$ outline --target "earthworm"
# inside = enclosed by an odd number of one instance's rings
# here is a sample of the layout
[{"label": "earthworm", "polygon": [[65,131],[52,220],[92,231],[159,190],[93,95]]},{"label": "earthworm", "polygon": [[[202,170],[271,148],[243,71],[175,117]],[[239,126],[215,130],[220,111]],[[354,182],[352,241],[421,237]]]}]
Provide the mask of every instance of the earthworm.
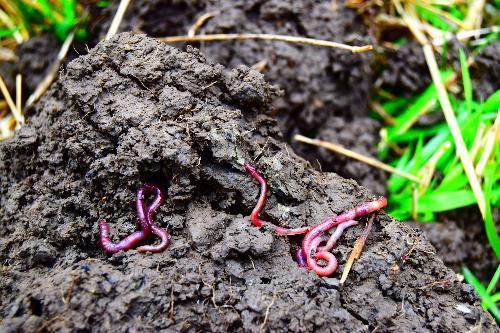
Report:
[{"label": "earthworm", "polygon": [[[170,236],[164,229],[160,228],[154,224],[154,216],[155,212],[165,199],[163,191],[158,186],[151,184],[145,184],[137,192],[136,208],[141,227],[141,231],[136,231],[117,243],[112,243],[110,239],[109,230],[109,226],[105,220],[99,221],[99,228],[101,244],[106,252],[111,253],[116,253],[123,250],[129,250],[139,243],[147,239],[152,234],[157,235],[162,241],[157,245],[147,245],[137,248],[137,252],[162,252],[170,243]],[[145,195],[148,193],[157,194],[152,203],[147,208],[145,205]]]},{"label": "earthworm", "polygon": [[[320,237],[324,235],[324,233],[333,227],[345,223],[352,223],[351,221],[358,217],[372,213],[385,207],[387,203],[386,198],[382,197],[377,200],[361,204],[355,208],[332,218],[327,219],[321,223],[311,228],[305,236],[302,243],[302,251],[306,258],[307,266],[321,276],[329,275],[335,271],[337,265],[337,261],[333,254],[330,256],[329,252],[323,251],[316,252]],[[326,267],[322,267],[318,265],[316,259],[325,259],[327,263]]]},{"label": "earthworm", "polygon": [[305,257],[301,248],[299,248],[296,252],[295,256],[296,260],[297,263],[300,268],[306,268],[307,266],[306,257]]},{"label": "earthworm", "polygon": [[358,222],[354,220],[349,220],[349,221],[342,223],[341,224],[337,226],[335,230],[327,241],[326,245],[318,248],[318,252],[327,251],[327,252],[332,250],[338,240],[344,231],[346,229],[350,227],[358,224]]},{"label": "earthworm", "polygon": [[287,228],[279,227],[269,222],[261,220],[259,217],[259,215],[264,206],[267,194],[267,182],[264,178],[250,162],[246,161],[244,164],[245,170],[249,173],[258,181],[260,185],[260,189],[259,198],[255,207],[252,212],[250,216],[252,222],[255,226],[260,228],[264,225],[271,227],[275,231],[280,235],[295,235],[304,234],[308,231],[310,227],[292,228]]}]

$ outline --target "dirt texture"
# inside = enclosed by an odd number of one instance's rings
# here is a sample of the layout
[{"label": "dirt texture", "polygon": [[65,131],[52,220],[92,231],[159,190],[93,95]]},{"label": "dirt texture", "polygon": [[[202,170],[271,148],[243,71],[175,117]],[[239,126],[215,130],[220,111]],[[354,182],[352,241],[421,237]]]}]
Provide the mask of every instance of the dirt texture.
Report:
[{"label": "dirt texture", "polygon": [[[356,169],[364,169],[356,162],[339,157],[316,152],[316,148],[306,148],[292,141],[292,136],[298,133],[313,137],[329,137],[332,132],[338,130],[338,121],[343,119],[358,128],[365,124],[365,120],[358,121],[358,117],[367,117],[369,97],[373,76],[373,57],[370,52],[354,55],[345,51],[279,42],[253,40],[249,41],[237,41],[194,43],[209,59],[230,68],[234,68],[242,64],[251,67],[257,63],[268,82],[278,85],[284,91],[283,95],[273,100],[273,108],[268,111],[277,120],[287,142],[317,168],[317,158],[324,170],[333,171],[344,177],[352,178],[378,193],[384,185],[384,176],[375,170],[367,177],[367,169],[359,173],[350,172]],[[134,1],[125,17],[122,31],[142,32],[155,37],[185,35],[202,14],[212,13],[216,16],[208,20],[197,30],[197,34],[232,33],[263,33],[299,36],[336,41],[356,45],[373,43],[362,21],[357,18],[354,11],[346,8],[340,2],[334,6],[331,1],[297,0],[235,0],[153,0],[149,1]],[[97,26],[94,34],[99,37],[104,36],[115,9],[111,7],[99,13],[105,23]],[[371,135],[370,142],[378,143],[378,134],[368,130],[364,136]],[[359,145],[350,145],[349,148],[357,149]],[[343,140],[351,144],[353,140]],[[183,48],[184,44],[174,45]]]},{"label": "dirt texture", "polygon": [[[498,261],[489,243],[482,223],[471,223],[471,221],[481,221],[481,216],[477,207],[467,207],[448,213],[442,217],[443,223],[411,223],[411,226],[421,229],[431,243],[436,249],[439,256],[447,266],[458,272],[462,272],[463,267],[467,267],[476,274],[477,277],[487,284],[493,276],[498,265]],[[498,209],[493,209],[493,217],[494,221],[500,220],[500,213]]]},{"label": "dirt texture", "polygon": [[475,64],[472,69],[472,73],[475,79],[474,93],[479,100],[485,100],[496,91],[500,89],[500,41],[493,41],[483,50],[481,52],[476,58]]},{"label": "dirt texture", "polygon": [[[37,331],[80,332],[171,331],[355,331],[430,331],[457,332],[476,328],[488,333],[498,329],[490,315],[482,310],[472,287],[457,280],[456,275],[445,266],[422,234],[380,212],[360,260],[354,265],[346,284],[340,286],[336,277],[320,278],[313,273],[298,269],[290,254],[297,242],[252,226],[247,217],[256,203],[258,184],[242,170],[242,161],[260,156],[256,164],[269,180],[270,188],[265,217],[276,223],[293,226],[311,225],[374,197],[365,189],[332,173],[320,173],[286,147],[276,121],[265,115],[279,89],[266,83],[262,75],[243,66],[230,70],[207,61],[196,49],[181,51],[144,36],[120,34],[70,63],[60,79],[37,105],[37,112],[14,137],[0,144],[0,218],[0,259],[3,267],[0,282],[1,332]],[[165,252],[152,255],[129,251],[110,256],[103,253],[98,240],[97,220],[104,217],[110,222],[115,240],[134,231],[136,190],[147,180],[167,188],[168,200],[158,211],[157,224],[171,231],[173,243]],[[335,251],[342,268],[361,227],[347,231]],[[407,253],[409,258],[403,263],[399,258]]]},{"label": "dirt texture", "polygon": [[400,94],[402,93],[411,96],[420,92],[431,83],[431,79],[422,49],[421,45],[417,41],[412,41],[402,46],[396,50],[387,50],[387,63],[381,75],[382,85],[394,92]]}]

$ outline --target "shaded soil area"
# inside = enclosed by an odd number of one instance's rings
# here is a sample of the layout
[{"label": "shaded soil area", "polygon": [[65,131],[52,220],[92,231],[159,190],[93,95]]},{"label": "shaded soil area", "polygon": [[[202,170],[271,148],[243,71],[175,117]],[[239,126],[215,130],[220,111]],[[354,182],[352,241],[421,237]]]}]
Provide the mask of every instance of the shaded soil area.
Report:
[{"label": "shaded soil area", "polygon": [[[266,115],[279,89],[265,82],[262,75],[242,65],[230,70],[210,62],[195,49],[179,50],[140,35],[120,34],[72,62],[40,103],[29,124],[17,132],[14,138],[0,144],[0,222],[0,259],[3,264],[0,285],[1,331],[92,331],[113,332],[136,331],[374,331],[434,331],[453,332],[477,329],[487,332],[498,329],[490,315],[482,310],[472,287],[459,281],[454,272],[446,268],[422,233],[395,221],[383,213],[377,213],[374,228],[361,258],[353,267],[347,283],[340,286],[336,277],[322,278],[298,268],[291,255],[294,242],[263,229],[254,228],[247,217],[256,201],[258,186],[243,170],[242,161],[257,159],[256,164],[269,180],[270,190],[265,217],[276,223],[295,227],[315,224],[373,197],[368,190],[333,173],[321,173],[287,147],[276,120]],[[101,217],[110,221],[115,240],[134,231],[135,212],[134,197],[139,186],[148,180],[167,188],[168,200],[158,211],[157,223],[171,232],[174,242],[165,252],[152,255],[130,251],[109,256],[103,253],[98,242],[97,222]],[[340,272],[361,228],[349,229],[334,251],[340,261]]]}]

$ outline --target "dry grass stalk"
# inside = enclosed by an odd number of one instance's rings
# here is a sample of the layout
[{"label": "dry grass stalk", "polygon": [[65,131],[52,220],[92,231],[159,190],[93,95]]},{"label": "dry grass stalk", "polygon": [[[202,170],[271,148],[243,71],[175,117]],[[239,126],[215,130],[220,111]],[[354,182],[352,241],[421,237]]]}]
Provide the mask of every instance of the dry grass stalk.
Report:
[{"label": "dry grass stalk", "polygon": [[197,30],[209,19],[219,14],[219,12],[215,11],[213,12],[208,12],[200,16],[196,21],[191,27],[188,31],[187,37],[188,36],[190,37],[195,36]]},{"label": "dry grass stalk", "polygon": [[16,105],[15,105],[13,100],[4,81],[2,76],[0,74],[0,89],[9,108],[16,121],[18,127],[24,123],[24,118],[21,113],[19,113]]},{"label": "dry grass stalk", "polygon": [[20,115],[24,118],[22,115],[22,78],[21,74],[17,74],[16,77],[16,105],[19,116]]},{"label": "dry grass stalk", "polygon": [[355,260],[358,260],[362,253],[364,246],[369,235],[373,225],[374,215],[369,218],[368,222],[359,238],[357,240],[349,257],[347,261],[340,280],[340,284],[344,284],[347,279],[349,273]]},{"label": "dry grass stalk", "polygon": [[340,145],[331,142],[314,139],[309,138],[301,135],[295,135],[293,140],[300,142],[324,148],[341,154],[369,165],[391,173],[393,173],[405,178],[414,182],[421,183],[421,180],[415,176],[395,168],[380,161],[376,159],[369,157],[363,155],[348,149],[347,149]]},{"label": "dry grass stalk", "polygon": [[492,127],[487,135],[487,140],[482,154],[480,160],[477,164],[475,169],[477,176],[481,178],[483,174],[484,170],[493,150],[496,142],[497,144],[499,140],[500,130],[499,132],[500,124],[500,112],[499,112]]},{"label": "dry grass stalk", "polygon": [[484,219],[486,208],[485,198],[471,158],[463,140],[462,134],[452,107],[444,84],[441,79],[439,69],[431,44],[423,32],[422,24],[417,17],[413,4],[408,4],[404,10],[399,0],[393,0],[395,8],[408,25],[414,36],[422,46],[425,58],[434,84],[437,92],[439,101],[449,128],[453,138],[457,153],[467,176],[472,190],[476,198],[481,213]]},{"label": "dry grass stalk", "polygon": [[119,6],[106,35],[105,40],[109,40],[111,37],[115,35],[118,30],[120,24],[121,24],[122,20],[130,2],[130,0],[121,0]]},{"label": "dry grass stalk", "polygon": [[464,21],[464,25],[463,29],[466,30],[472,29],[479,28],[481,24],[483,16],[483,11],[486,1],[484,0],[472,0],[469,5],[467,13],[467,15]]},{"label": "dry grass stalk", "polygon": [[476,199],[483,218],[485,217],[486,208],[485,199],[479,180],[476,173],[470,156],[463,139],[462,134],[452,107],[447,94],[446,89],[441,79],[438,66],[431,45],[427,43],[422,46],[425,58],[429,68],[434,83],[437,91],[439,100],[454,141],[457,153],[461,161]]},{"label": "dry grass stalk", "polygon": [[48,89],[56,77],[60,67],[67,54],[72,43],[74,38],[77,27],[75,27],[67,37],[62,46],[59,52],[56,60],[47,74],[41,82],[37,86],[35,90],[29,97],[26,103],[26,112],[30,109]]},{"label": "dry grass stalk", "polygon": [[186,36],[175,36],[158,38],[160,41],[169,43],[188,42],[205,42],[214,41],[237,40],[263,40],[278,41],[325,47],[336,48],[350,51],[354,53],[364,52],[373,50],[373,45],[353,46],[335,42],[324,40],[284,35],[264,34],[212,34],[210,35]]}]

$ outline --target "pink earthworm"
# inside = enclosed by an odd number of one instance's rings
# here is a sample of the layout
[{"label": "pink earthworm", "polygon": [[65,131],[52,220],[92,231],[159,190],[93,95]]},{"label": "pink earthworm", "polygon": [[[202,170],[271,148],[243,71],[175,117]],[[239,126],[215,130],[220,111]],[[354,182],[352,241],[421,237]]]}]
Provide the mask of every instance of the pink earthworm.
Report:
[{"label": "pink earthworm", "polygon": [[[333,254],[331,256],[325,251],[316,252],[316,249],[320,242],[318,239],[322,240],[321,236],[334,226],[349,222],[355,218],[370,214],[383,208],[387,205],[387,199],[383,197],[378,198],[380,199],[362,204],[353,209],[332,218],[327,219],[321,223],[311,228],[305,236],[302,243],[302,250],[304,255],[305,255],[308,268],[315,271],[319,276],[324,276],[332,274],[337,269],[337,261]],[[324,259],[327,263],[326,267],[320,267],[315,259]]]},{"label": "pink earthworm", "polygon": [[[383,197],[371,202],[364,203],[340,215],[327,219],[321,223],[314,226],[295,228],[287,228],[279,227],[269,222],[260,219],[259,215],[264,206],[267,194],[267,181],[250,162],[246,161],[244,164],[245,170],[256,179],[260,185],[259,199],[250,216],[252,222],[256,227],[268,226],[281,235],[293,235],[306,234],[303,240],[301,249],[297,250],[295,256],[299,267],[307,267],[321,276],[326,276],[330,275],[337,269],[338,265],[337,260],[333,254],[329,252],[335,245],[337,241],[346,229],[357,224],[355,218],[370,214],[383,208],[387,205],[387,199]],[[330,237],[325,236],[326,232],[337,225],[337,227]],[[317,259],[322,259],[326,261],[326,265],[322,266],[317,263]],[[319,247],[322,242],[326,242],[325,246]]]},{"label": "pink earthworm", "polygon": [[[160,228],[154,224],[154,216],[155,212],[165,199],[164,194],[160,187],[152,184],[145,184],[138,190],[136,204],[137,213],[141,226],[141,230],[137,231],[123,239],[118,243],[112,243],[110,239],[109,227],[105,220],[99,221],[99,227],[101,244],[106,252],[111,253],[116,253],[123,250],[128,250],[145,240],[152,234],[157,235],[161,241],[158,245],[148,245],[137,248],[137,252],[162,252],[170,243],[170,237],[164,229]],[[145,205],[145,195],[148,193],[157,194],[154,200],[147,208]]]},{"label": "pink earthworm", "polygon": [[338,240],[346,229],[352,226],[354,226],[358,224],[358,222],[354,220],[349,220],[337,226],[335,230],[328,239],[326,245],[318,248],[318,252],[322,252],[324,251],[328,252],[332,250]]},{"label": "pink earthworm", "polygon": [[258,181],[260,185],[260,189],[259,198],[257,203],[250,216],[252,222],[255,226],[260,228],[265,225],[270,227],[280,235],[296,235],[303,234],[307,233],[310,227],[292,228],[287,228],[279,227],[269,222],[261,220],[259,217],[259,215],[262,210],[265,203],[266,198],[267,194],[267,182],[264,178],[250,162],[246,161],[244,164],[245,170],[249,173]]}]

